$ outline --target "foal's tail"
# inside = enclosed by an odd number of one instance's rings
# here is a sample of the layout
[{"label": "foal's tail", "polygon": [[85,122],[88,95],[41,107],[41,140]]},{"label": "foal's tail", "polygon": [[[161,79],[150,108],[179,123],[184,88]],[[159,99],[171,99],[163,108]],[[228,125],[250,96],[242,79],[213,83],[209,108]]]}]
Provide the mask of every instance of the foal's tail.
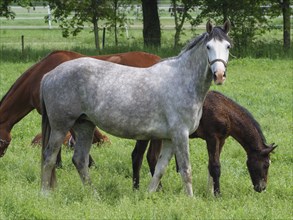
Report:
[{"label": "foal's tail", "polygon": [[[42,117],[42,144],[41,163],[41,180],[43,176],[44,156],[45,150],[48,144],[50,135],[51,133],[51,128],[48,117],[45,102],[44,104],[42,87],[41,85],[40,94],[41,107]],[[54,165],[51,175],[51,179],[49,184],[51,188],[53,188],[56,181],[55,171],[55,167]]]}]

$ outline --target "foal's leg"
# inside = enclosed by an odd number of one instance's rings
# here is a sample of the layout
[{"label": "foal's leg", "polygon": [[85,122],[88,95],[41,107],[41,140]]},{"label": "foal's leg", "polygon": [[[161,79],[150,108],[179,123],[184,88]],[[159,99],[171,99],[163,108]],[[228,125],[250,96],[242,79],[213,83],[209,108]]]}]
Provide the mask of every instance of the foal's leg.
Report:
[{"label": "foal's leg", "polygon": [[139,189],[139,185],[140,171],[143,159],[143,156],[145,152],[149,141],[147,140],[137,140],[134,150],[132,152],[132,160],[133,178],[133,188],[135,189]]},{"label": "foal's leg", "polygon": [[42,153],[43,154],[42,171],[42,181],[41,179],[42,187],[42,191],[47,191],[55,187],[56,183],[55,167],[57,155],[60,150],[62,143],[66,133],[66,131],[62,132],[55,130],[51,130],[50,138],[46,147]]},{"label": "foal's leg", "polygon": [[[222,141],[218,139],[220,138],[214,137],[210,138],[207,138],[206,142],[207,142],[208,153],[209,157],[209,163],[208,167],[211,178],[209,176],[209,181],[208,185],[211,186],[212,186],[214,195],[216,196],[220,194],[220,181],[219,181],[221,173],[220,157],[220,153],[223,145],[224,144],[224,140]],[[211,182],[210,179],[212,179],[212,184],[209,182]]]},{"label": "foal's leg", "polygon": [[83,183],[84,184],[90,184],[90,179],[88,171],[89,159],[89,152],[91,147],[94,129],[95,129],[95,125],[91,122],[86,120],[78,120],[75,124],[73,128],[74,131],[76,136],[76,144],[74,148],[74,154],[72,160],[78,172]]}]

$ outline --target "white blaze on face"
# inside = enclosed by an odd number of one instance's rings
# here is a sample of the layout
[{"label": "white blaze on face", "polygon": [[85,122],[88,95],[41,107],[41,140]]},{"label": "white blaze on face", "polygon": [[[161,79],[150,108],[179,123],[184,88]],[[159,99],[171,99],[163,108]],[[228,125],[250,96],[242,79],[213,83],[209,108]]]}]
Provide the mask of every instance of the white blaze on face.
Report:
[{"label": "white blaze on face", "polygon": [[[207,43],[207,47],[209,62],[211,62],[211,70],[214,75],[214,82],[217,84],[223,84],[226,78],[225,74],[226,70],[226,66],[225,66],[224,62],[227,63],[228,62],[229,54],[230,44],[228,41],[224,40],[220,41],[216,39],[212,39]],[[212,62],[215,61],[217,62]]]}]

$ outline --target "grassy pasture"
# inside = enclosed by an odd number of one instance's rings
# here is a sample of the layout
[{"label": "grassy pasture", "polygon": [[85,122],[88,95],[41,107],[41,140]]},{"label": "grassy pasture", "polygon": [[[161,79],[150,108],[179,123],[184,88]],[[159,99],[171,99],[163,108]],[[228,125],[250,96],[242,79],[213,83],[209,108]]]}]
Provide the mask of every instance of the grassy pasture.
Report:
[{"label": "grassy pasture", "polygon": [[[185,195],[182,185],[180,176],[176,173],[174,161],[170,164],[166,173],[162,180],[165,191],[152,194],[147,194],[147,188],[150,178],[146,161],[143,165],[141,175],[141,190],[133,193],[131,185],[131,154],[134,144],[133,140],[125,140],[110,136],[112,144],[106,144],[100,147],[93,146],[91,152],[97,164],[90,172],[94,185],[97,190],[96,194],[90,189],[83,187],[76,171],[71,161],[72,151],[63,147],[63,158],[64,168],[57,171],[59,183],[57,189],[48,197],[44,197],[39,194],[40,188],[40,148],[30,146],[30,141],[40,130],[40,117],[35,110],[16,125],[12,131],[13,140],[5,156],[0,159],[0,219],[7,219],[137,219],[264,219],[292,219],[292,164],[293,160],[292,147],[292,64],[289,60],[277,60],[244,58],[232,60],[229,64],[227,84],[220,86],[213,86],[211,88],[222,92],[250,110],[261,125],[268,143],[276,142],[279,146],[271,158],[272,162],[270,169],[268,188],[266,192],[260,194],[253,191],[245,163],[246,157],[242,147],[230,137],[224,147],[221,159],[222,163],[222,175],[221,179],[222,197],[215,199],[206,191],[207,175],[207,154],[204,141],[199,139],[191,140],[191,160],[193,171],[193,185],[195,193],[195,198],[189,198]],[[6,61],[1,63],[0,76],[0,96],[2,97],[12,84],[20,75],[35,62],[12,62]]]},{"label": "grassy pasture", "polygon": [[[40,148],[31,146],[30,142],[35,135],[40,132],[41,120],[36,110],[32,112],[15,126],[12,131],[12,141],[5,156],[0,159],[0,219],[292,219],[293,172],[292,167],[293,162],[292,119],[293,114],[292,103],[292,72],[293,66],[291,57],[279,60],[277,54],[273,59],[235,58],[230,61],[228,67],[228,78],[224,86],[212,86],[212,89],[219,91],[230,97],[248,109],[261,125],[268,143],[274,142],[279,145],[275,153],[271,156],[272,164],[269,171],[269,178],[267,191],[263,193],[257,193],[253,191],[249,175],[245,164],[246,155],[240,144],[231,138],[227,139],[221,157],[222,167],[221,186],[222,194],[221,198],[215,198],[207,192],[207,153],[204,140],[194,139],[190,141],[190,149],[193,177],[193,188],[196,195],[192,198],[188,198],[185,194],[181,181],[180,175],[175,172],[175,164],[172,160],[162,180],[164,188],[162,192],[152,194],[146,193],[150,178],[147,164],[145,160],[141,172],[141,188],[138,192],[132,190],[131,154],[134,144],[133,140],[120,139],[109,135],[112,143],[99,146],[93,146],[91,153],[96,162],[96,167],[90,169],[90,173],[96,193],[87,187],[83,187],[74,166],[71,162],[72,151],[63,146],[63,168],[57,171],[58,181],[58,187],[49,197],[40,196]],[[93,48],[92,34],[85,30],[80,35],[66,39],[62,38],[59,30],[2,30],[0,32],[0,98],[4,95],[17,78],[26,70],[52,50],[57,49],[65,49],[74,50],[88,54],[98,54]],[[128,40],[125,34],[120,38],[124,46],[114,47],[109,37],[109,45],[101,53],[112,53],[133,50],[144,50],[165,57],[176,55],[179,51],[171,48],[172,36],[172,30],[164,31],[162,40],[163,46],[160,50],[142,48],[141,30],[130,30]],[[20,35],[25,35],[25,51],[21,53]],[[182,42],[190,39],[193,33],[187,32],[182,38]],[[275,39],[280,40],[281,33],[276,30]],[[0,20],[0,27],[4,22]],[[269,41],[274,38],[268,37]]]}]

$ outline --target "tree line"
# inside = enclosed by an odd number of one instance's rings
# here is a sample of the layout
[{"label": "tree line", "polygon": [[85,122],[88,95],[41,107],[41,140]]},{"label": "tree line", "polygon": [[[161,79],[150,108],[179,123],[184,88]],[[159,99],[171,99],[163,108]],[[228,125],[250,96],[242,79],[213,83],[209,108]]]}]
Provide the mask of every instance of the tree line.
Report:
[{"label": "tree line", "polygon": [[[252,42],[255,36],[263,33],[272,28],[271,19],[282,15],[283,21],[283,46],[285,50],[290,49],[291,44],[290,34],[291,28],[290,17],[292,14],[290,4],[290,0],[243,0],[239,1],[231,0],[169,0],[170,8],[174,21],[175,28],[174,41],[173,46],[177,47],[180,41],[180,37],[184,30],[183,25],[187,22],[191,24],[194,28],[205,20],[211,18],[216,22],[222,23],[229,18],[232,24],[231,35],[234,41],[235,46],[239,48],[245,48]],[[114,28],[115,43],[118,44],[118,28],[126,25],[130,21],[126,18],[129,11],[138,5],[142,7],[143,23],[143,33],[144,45],[148,47],[160,47],[161,43],[161,32],[160,19],[158,11],[158,4],[161,0],[143,0],[139,1],[125,0],[53,0],[43,1],[21,0],[0,0],[0,16],[12,19],[16,16],[12,10],[8,7],[12,4],[16,4],[24,7],[38,5],[49,5],[52,10],[52,20],[58,23],[62,30],[63,36],[76,35],[83,29],[86,22],[92,24],[96,47],[99,51],[99,21],[106,20],[107,27]],[[199,8],[200,14],[195,17],[192,16],[192,12]]]}]

